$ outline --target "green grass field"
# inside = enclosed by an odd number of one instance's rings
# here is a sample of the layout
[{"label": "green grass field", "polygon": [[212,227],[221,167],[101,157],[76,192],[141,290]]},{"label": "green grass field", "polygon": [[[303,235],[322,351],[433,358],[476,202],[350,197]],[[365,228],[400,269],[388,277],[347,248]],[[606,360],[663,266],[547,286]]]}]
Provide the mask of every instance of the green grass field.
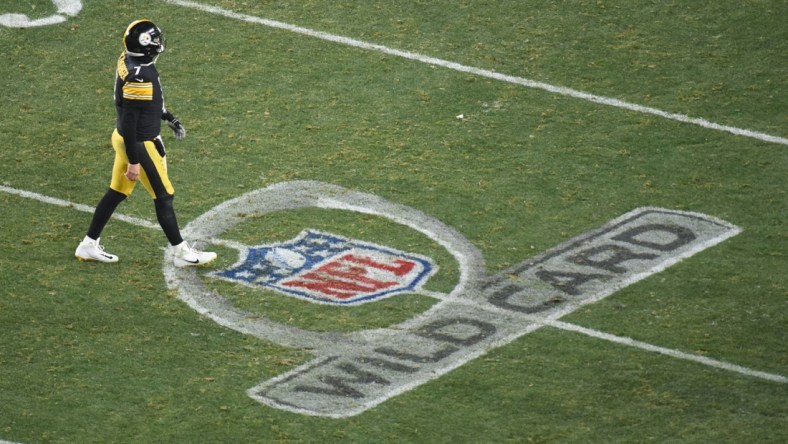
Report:
[{"label": "green grass field", "polygon": [[[21,28],[0,24],[0,41],[3,114],[0,131],[0,441],[19,443],[409,442],[416,443],[582,442],[781,443],[788,441],[787,376],[788,228],[788,4],[784,1],[403,1],[70,1],[59,11],[54,1],[5,0],[0,6],[0,23],[23,13],[32,21],[58,16],[51,24]],[[372,342],[342,342],[386,332],[394,337],[445,305],[467,272],[460,257],[420,227],[425,220],[441,225],[479,254],[471,272],[517,283],[516,266],[643,206],[702,214],[739,227],[742,232],[628,283],[604,298],[551,319],[494,311],[464,299],[465,317],[482,313],[490,323],[535,322],[543,327],[488,346],[453,369],[440,371],[352,414],[333,417],[258,401],[246,391],[309,366],[335,346],[343,353],[369,351]],[[284,326],[276,341],[221,325],[184,302],[184,286],[170,281],[151,199],[140,187],[121,207],[102,235],[102,243],[121,258],[118,264],[81,263],[72,256],[112,173],[113,73],[125,26],[143,16],[156,22],[167,35],[167,50],[158,62],[168,107],[183,121],[189,133],[183,142],[164,132],[180,227],[193,234],[202,215],[244,194],[309,182],[338,188],[348,207],[305,205],[269,212],[253,207],[216,238],[195,239],[221,256],[209,269],[191,270],[190,279],[247,313],[245,319]],[[239,261],[238,245],[268,245],[290,241],[306,228],[429,258],[438,268],[422,289],[359,305],[325,305],[211,277]],[[405,220],[368,210],[376,201],[390,204]],[[402,368],[409,354],[428,354],[414,342],[396,358]],[[352,378],[343,381],[376,390],[386,383]],[[310,393],[303,402],[320,403],[320,393]]]}]

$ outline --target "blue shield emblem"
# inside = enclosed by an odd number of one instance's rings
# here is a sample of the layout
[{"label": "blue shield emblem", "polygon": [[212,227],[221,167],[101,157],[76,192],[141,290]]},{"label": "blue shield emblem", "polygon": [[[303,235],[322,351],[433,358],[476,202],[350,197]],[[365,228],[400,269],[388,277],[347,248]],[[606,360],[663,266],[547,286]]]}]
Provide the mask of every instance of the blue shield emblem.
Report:
[{"label": "blue shield emblem", "polygon": [[401,293],[418,291],[428,278],[437,271],[438,267],[431,259],[422,256],[314,230],[305,230],[292,240],[281,243],[250,247],[243,251],[241,261],[227,269],[214,272],[210,276],[255,287],[271,289],[287,295],[321,303],[336,304],[357,304],[371,301]]}]

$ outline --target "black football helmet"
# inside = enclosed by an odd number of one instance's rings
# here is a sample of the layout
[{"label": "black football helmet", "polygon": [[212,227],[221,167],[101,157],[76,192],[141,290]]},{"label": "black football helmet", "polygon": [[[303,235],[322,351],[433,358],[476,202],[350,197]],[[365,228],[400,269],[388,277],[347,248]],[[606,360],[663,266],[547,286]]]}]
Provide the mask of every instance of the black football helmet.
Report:
[{"label": "black football helmet", "polygon": [[145,19],[132,22],[127,28],[125,32],[123,41],[125,50],[128,55],[140,57],[148,56],[154,57],[160,54],[164,51],[164,36],[160,28],[150,21]]}]

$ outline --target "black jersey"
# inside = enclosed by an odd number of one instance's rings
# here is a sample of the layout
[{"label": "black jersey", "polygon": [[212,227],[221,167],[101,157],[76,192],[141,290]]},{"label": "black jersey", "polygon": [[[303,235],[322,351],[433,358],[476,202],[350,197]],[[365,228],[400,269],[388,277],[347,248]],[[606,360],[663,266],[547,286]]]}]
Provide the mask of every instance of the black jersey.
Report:
[{"label": "black jersey", "polygon": [[130,164],[138,163],[137,149],[137,143],[152,140],[160,135],[161,121],[164,110],[162,91],[158,72],[152,60],[142,58],[129,57],[124,53],[118,58],[114,93],[117,116],[117,128],[120,134],[125,139],[127,153]]}]

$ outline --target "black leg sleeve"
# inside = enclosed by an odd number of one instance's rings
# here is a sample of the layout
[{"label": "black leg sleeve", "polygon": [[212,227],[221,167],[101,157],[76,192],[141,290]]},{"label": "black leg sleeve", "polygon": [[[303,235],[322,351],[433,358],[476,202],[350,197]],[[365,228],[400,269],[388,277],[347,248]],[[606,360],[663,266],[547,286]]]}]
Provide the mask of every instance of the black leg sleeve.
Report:
[{"label": "black leg sleeve", "polygon": [[109,188],[98,204],[95,211],[90,225],[87,234],[91,238],[95,240],[99,238],[105,226],[117,207],[126,197],[125,195]]},{"label": "black leg sleeve", "polygon": [[166,236],[170,244],[174,246],[179,244],[184,241],[181,236],[173,206],[173,195],[166,195],[156,198],[154,201],[158,221]]}]

